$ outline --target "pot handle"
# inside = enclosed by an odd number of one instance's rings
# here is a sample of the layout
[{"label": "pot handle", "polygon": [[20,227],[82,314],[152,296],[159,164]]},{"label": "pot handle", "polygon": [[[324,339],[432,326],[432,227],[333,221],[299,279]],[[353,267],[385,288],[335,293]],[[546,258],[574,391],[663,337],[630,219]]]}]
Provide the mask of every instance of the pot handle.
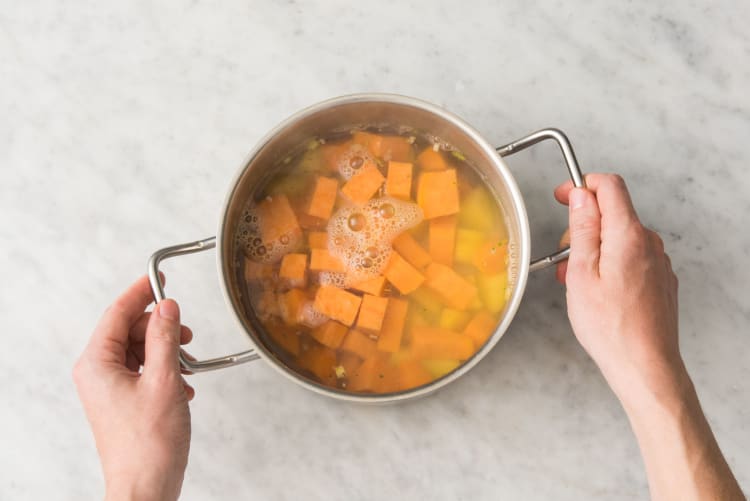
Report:
[{"label": "pot handle", "polygon": [[[213,249],[216,245],[216,237],[212,237],[201,240],[167,247],[156,251],[150,258],[148,264],[148,275],[155,302],[158,303],[166,298],[159,274],[159,265],[162,260],[173,257]],[[191,373],[202,372],[233,366],[258,359],[259,355],[251,348],[250,350],[206,360],[191,360],[181,349],[179,355],[180,364],[184,371]]]},{"label": "pot handle", "polygon": [[[567,137],[561,130],[553,128],[548,128],[533,133],[496,149],[500,156],[505,157],[527,148],[547,139],[552,139],[557,143],[561,150],[571,178],[575,186],[585,188],[585,180],[581,172],[572,147]],[[547,256],[532,260],[530,266],[529,271],[536,271],[558,263],[568,258],[570,251],[569,246]]]}]

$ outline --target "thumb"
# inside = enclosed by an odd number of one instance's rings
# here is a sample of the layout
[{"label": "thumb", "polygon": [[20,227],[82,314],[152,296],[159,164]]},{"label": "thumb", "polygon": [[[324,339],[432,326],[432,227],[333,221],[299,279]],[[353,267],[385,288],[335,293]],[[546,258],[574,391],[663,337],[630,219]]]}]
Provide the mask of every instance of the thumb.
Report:
[{"label": "thumb", "polygon": [[598,269],[601,239],[601,217],[597,201],[593,193],[583,188],[572,188],[569,194],[569,213],[570,245],[571,251],[568,261],[568,272],[580,272],[598,274]]},{"label": "thumb", "polygon": [[176,302],[171,299],[165,299],[157,304],[150,318],[145,337],[145,359],[143,372],[146,377],[154,377],[161,378],[172,374],[180,376],[180,368],[178,358],[181,325],[180,320],[180,311]]}]

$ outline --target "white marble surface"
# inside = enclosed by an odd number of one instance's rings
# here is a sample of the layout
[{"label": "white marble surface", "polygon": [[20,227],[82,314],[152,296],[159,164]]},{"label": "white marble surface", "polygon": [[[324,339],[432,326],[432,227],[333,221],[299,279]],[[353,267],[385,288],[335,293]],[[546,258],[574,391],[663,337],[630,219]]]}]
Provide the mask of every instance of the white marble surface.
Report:
[{"label": "white marble surface", "polygon": [[[750,93],[750,4],[728,0],[673,3],[671,11],[644,0],[603,6],[604,2],[379,2],[55,2],[7,0],[0,9],[0,310],[4,341],[0,356],[0,499],[92,499],[101,496],[102,484],[93,442],[71,384],[70,369],[101,312],[117,292],[145,270],[146,257],[160,246],[212,235],[230,178],[252,144],[277,122],[302,107],[328,97],[359,91],[387,91],[422,97],[458,113],[498,144],[547,125],[567,131],[585,170],[616,170],[628,180],[642,219],[662,233],[681,280],[681,347],[712,426],[743,487],[750,490],[750,371],[748,282],[750,191]],[[261,362],[227,371],[194,376],[193,443],[182,499],[466,499],[646,499],[644,470],[625,416],[596,369],[574,339],[566,320],[563,289],[544,271],[531,278],[521,310],[501,343],[474,371],[434,397],[405,405],[375,408],[341,404],[297,388]],[[180,300],[187,321],[195,330],[194,354],[216,355],[247,346],[222,304],[212,256],[199,254],[166,265],[172,295]],[[566,177],[555,147],[544,145],[510,160],[529,205],[536,255],[555,245],[566,216],[551,199],[551,188]]]}]

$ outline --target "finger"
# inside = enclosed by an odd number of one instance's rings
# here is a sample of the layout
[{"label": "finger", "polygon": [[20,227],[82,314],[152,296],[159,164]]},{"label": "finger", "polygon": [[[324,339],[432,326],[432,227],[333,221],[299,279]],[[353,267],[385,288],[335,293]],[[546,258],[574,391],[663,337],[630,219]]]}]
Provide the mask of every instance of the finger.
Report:
[{"label": "finger", "polygon": [[186,394],[187,399],[188,401],[192,401],[195,395],[195,391],[193,387],[189,384],[183,379],[183,388]]},{"label": "finger", "polygon": [[153,299],[148,277],[144,275],[135,282],[120,296],[114,302],[105,312],[91,337],[88,350],[93,350],[100,361],[124,363],[126,358],[126,352],[130,328],[136,321]]},{"label": "finger", "polygon": [[568,180],[555,188],[554,192],[554,196],[556,200],[560,203],[564,205],[568,205],[568,194],[570,190],[574,187],[572,180]]},{"label": "finger", "polygon": [[573,188],[569,194],[569,213],[570,245],[571,251],[568,261],[568,269],[577,272],[590,273],[598,276],[598,268],[601,239],[601,216],[596,198],[589,190],[581,188]]},{"label": "finger", "polygon": [[657,254],[657,255],[663,255],[665,250],[663,241],[659,235],[655,232],[647,228],[646,232]]},{"label": "finger", "polygon": [[566,260],[559,263],[556,268],[556,277],[557,281],[563,285],[566,285],[566,280],[568,264],[567,260]]},{"label": "finger", "polygon": [[148,324],[145,341],[145,356],[143,373],[144,377],[149,378],[163,379],[179,373],[180,369],[178,358],[180,331],[180,314],[179,307],[173,299],[165,299],[157,304]]},{"label": "finger", "polygon": [[[566,284],[567,264],[567,259],[559,263],[556,268],[556,277],[557,281],[564,285]],[[559,244],[559,249],[562,249],[570,245],[570,231],[567,227],[560,239]]]},{"label": "finger", "polygon": [[[142,343],[145,339],[148,324],[152,313],[150,312],[145,312],[139,318],[130,330],[130,340],[131,344],[138,343]],[[193,340],[193,335],[192,331],[189,327],[182,325],[180,335],[180,344],[184,345],[189,343]]]},{"label": "finger", "polygon": [[[634,208],[625,182],[621,176],[614,174],[593,173],[585,175],[586,188],[595,194],[603,218],[610,219],[616,224],[624,224],[639,220]],[[555,197],[561,203],[567,205],[573,185],[572,181],[567,181],[555,189]]]}]

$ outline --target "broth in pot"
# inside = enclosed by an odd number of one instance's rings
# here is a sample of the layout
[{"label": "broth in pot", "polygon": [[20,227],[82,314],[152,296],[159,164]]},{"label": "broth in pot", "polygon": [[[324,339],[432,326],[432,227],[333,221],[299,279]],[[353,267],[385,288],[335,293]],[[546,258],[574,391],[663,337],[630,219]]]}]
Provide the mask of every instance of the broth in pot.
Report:
[{"label": "broth in pot", "polygon": [[486,184],[458,150],[435,137],[408,130],[371,128],[353,130],[323,138],[313,138],[279,161],[269,179],[258,187],[246,204],[233,239],[243,307],[262,324],[260,336],[286,366],[314,382],[348,392],[380,394],[411,390],[447,375],[479,351],[498,326],[510,294],[508,286],[508,234],[502,209]]}]

